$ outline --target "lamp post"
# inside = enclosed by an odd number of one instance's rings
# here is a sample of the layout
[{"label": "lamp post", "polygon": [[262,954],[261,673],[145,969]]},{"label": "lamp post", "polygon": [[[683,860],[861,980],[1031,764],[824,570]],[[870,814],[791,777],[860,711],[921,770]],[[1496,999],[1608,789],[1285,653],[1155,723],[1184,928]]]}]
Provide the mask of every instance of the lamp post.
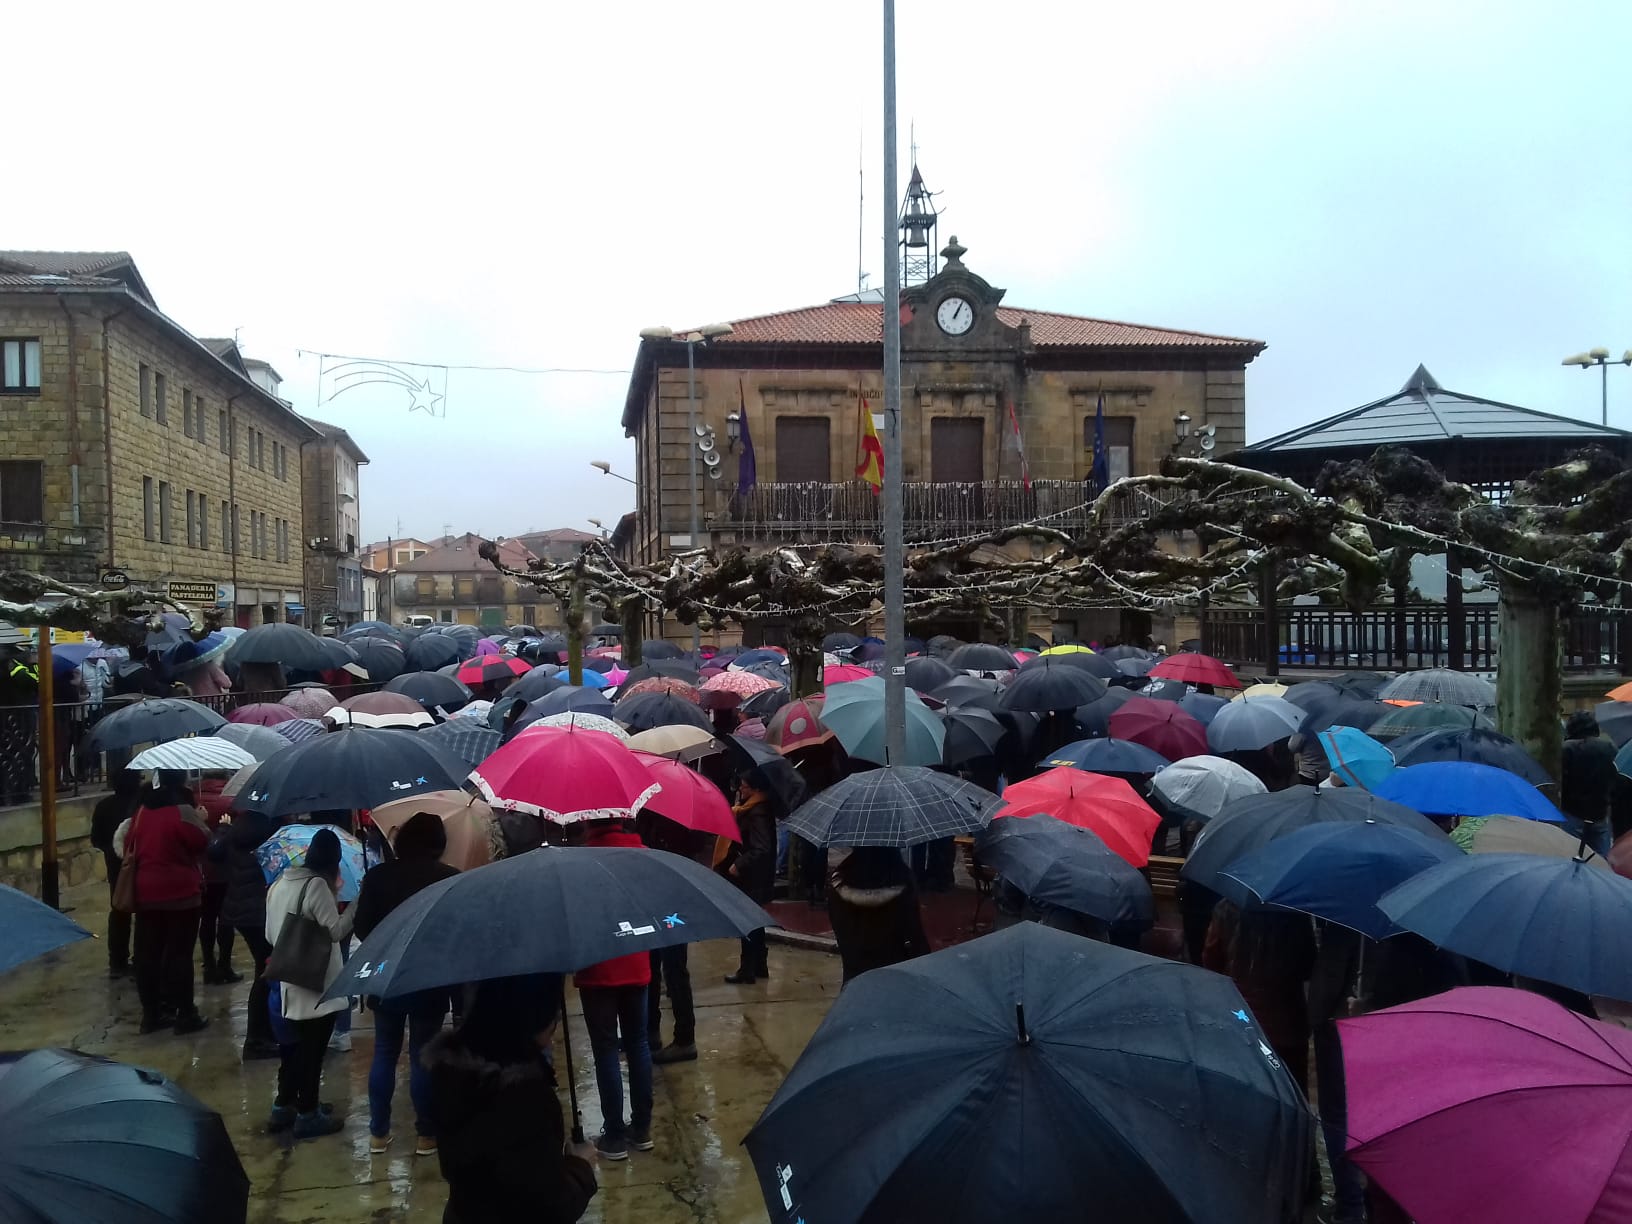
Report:
[{"label": "lamp post", "polygon": [[1199,430],[1193,430],[1193,420],[1187,412],[1182,410],[1173,417],[1173,440],[1170,445],[1170,453],[1177,456],[1193,443],[1194,449],[1203,456],[1215,448],[1217,427],[1212,424],[1203,425]]},{"label": "lamp post", "polygon": [[[696,548],[700,529],[700,485],[697,443],[698,436],[695,373],[695,346],[732,333],[733,328],[727,323],[714,323],[679,335],[664,325],[643,329],[639,334],[643,341],[680,341],[686,345],[688,368],[688,463],[690,491],[689,547]],[[694,657],[701,649],[700,626],[694,623],[692,629]]]},{"label": "lamp post", "polygon": [[613,471],[609,463],[603,460],[594,460],[589,462],[591,467],[600,470],[603,474],[623,481],[632,485],[638,484],[635,480]]},{"label": "lamp post", "polygon": [[1586,369],[1596,365],[1601,369],[1601,423],[1607,426],[1607,369],[1610,364],[1616,364],[1632,366],[1632,349],[1625,350],[1619,359],[1611,360],[1608,348],[1597,347],[1564,359],[1561,364]]},{"label": "lamp post", "polygon": [[883,0],[883,183],[885,278],[882,313],[883,368],[882,377],[886,419],[882,500],[886,660],[885,725],[887,765],[903,765],[905,757],[904,541],[902,502],[900,256],[896,235],[897,163],[896,32],[894,0]]}]

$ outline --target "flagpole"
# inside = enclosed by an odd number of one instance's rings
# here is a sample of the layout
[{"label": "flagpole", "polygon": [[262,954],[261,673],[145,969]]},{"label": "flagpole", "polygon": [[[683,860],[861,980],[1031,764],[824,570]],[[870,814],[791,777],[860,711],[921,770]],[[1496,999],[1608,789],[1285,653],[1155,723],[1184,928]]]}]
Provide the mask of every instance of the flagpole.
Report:
[{"label": "flagpole", "polygon": [[885,721],[887,765],[905,764],[905,650],[903,556],[900,333],[900,272],[897,240],[897,151],[895,17],[894,0],[883,0],[883,111],[884,181],[883,185],[885,268],[883,300],[883,379],[886,425],[884,442],[883,545],[886,661]]}]

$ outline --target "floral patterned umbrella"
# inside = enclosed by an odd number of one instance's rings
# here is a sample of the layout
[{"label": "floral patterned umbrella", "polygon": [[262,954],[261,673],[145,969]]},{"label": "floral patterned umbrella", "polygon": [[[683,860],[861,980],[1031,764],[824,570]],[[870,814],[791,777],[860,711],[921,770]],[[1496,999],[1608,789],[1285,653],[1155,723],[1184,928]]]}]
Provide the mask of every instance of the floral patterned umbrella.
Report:
[{"label": "floral patterned umbrella", "polygon": [[307,718],[320,719],[331,709],[340,704],[337,698],[325,688],[299,688],[286,694],[279,703],[295,711],[297,716]]},{"label": "floral patterned umbrella", "polygon": [[630,737],[629,732],[617,723],[601,715],[570,711],[543,716],[522,729],[523,734],[535,727],[573,728],[601,732],[612,735],[625,743]]},{"label": "floral patterned umbrella", "polygon": [[703,693],[716,695],[715,704],[723,704],[721,699],[734,697],[737,703],[755,695],[781,686],[775,681],[750,672],[733,669],[712,677],[705,681],[701,687]]},{"label": "floral patterned umbrella", "polygon": [[621,701],[647,693],[667,693],[692,703],[701,705],[698,687],[678,679],[667,677],[649,677],[619,691],[619,700]]}]

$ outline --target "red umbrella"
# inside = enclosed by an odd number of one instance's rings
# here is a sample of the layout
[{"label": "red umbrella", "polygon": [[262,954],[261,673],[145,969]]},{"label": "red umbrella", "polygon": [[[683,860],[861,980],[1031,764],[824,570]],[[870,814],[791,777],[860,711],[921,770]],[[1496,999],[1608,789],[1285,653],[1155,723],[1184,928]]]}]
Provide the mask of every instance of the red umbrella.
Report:
[{"label": "red umbrella", "polygon": [[1191,652],[1181,652],[1165,659],[1152,668],[1148,675],[1157,678],[1180,680],[1188,684],[1204,684],[1216,687],[1242,688],[1241,682],[1227,665],[1217,659],[1207,655]]},{"label": "red umbrella", "polygon": [[872,678],[876,673],[868,668],[853,664],[840,664],[823,667],[823,687],[845,682]]},{"label": "red umbrella", "polygon": [[824,699],[818,696],[793,700],[775,711],[765,722],[765,741],[785,755],[796,749],[823,743],[833,739],[835,733],[819,722]]},{"label": "red umbrella", "polygon": [[636,755],[614,736],[599,731],[573,727],[536,726],[488,756],[470,777],[495,808],[528,812],[558,823],[627,817],[637,812],[661,787]]},{"label": "red umbrella", "polygon": [[462,683],[473,687],[492,682],[507,682],[530,671],[531,665],[518,658],[498,655],[482,655],[465,662],[454,677]]},{"label": "red umbrella", "polygon": [[689,829],[724,837],[740,843],[741,835],[730,805],[716,785],[688,767],[667,757],[636,751],[636,756],[663,789],[646,804],[649,810]]},{"label": "red umbrella", "polygon": [[1110,737],[1136,742],[1174,761],[1208,753],[1206,727],[1176,703],[1148,698],[1136,697],[1128,700],[1109,717],[1108,724]]},{"label": "red umbrella", "polygon": [[284,705],[263,702],[243,705],[232,711],[227,717],[227,722],[271,727],[301,717],[294,709]]},{"label": "red umbrella", "polygon": [[1008,786],[1002,796],[1007,806],[998,816],[1021,817],[1042,813],[1095,833],[1113,851],[1136,868],[1145,866],[1149,860],[1153,835],[1162,819],[1123,778],[1090,773],[1065,766],[1052,768],[1025,781]]}]

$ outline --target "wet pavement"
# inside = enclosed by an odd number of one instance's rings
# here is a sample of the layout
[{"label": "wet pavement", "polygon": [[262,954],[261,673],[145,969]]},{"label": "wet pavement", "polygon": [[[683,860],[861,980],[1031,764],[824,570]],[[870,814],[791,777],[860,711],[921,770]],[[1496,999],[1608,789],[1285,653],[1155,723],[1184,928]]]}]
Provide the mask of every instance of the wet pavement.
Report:
[{"label": "wet pavement", "polygon": [[[328,1056],[323,1095],[347,1121],[341,1135],[297,1144],[266,1136],[262,1128],[272,1098],[276,1061],[240,1063],[247,985],[197,987],[200,1008],[213,1023],[192,1037],[138,1036],[139,1009],[132,981],[107,979],[105,949],[100,940],[85,940],[6,975],[0,987],[0,1049],[15,1050],[61,1045],[160,1070],[222,1114],[253,1185],[250,1224],[380,1224],[387,1221],[439,1222],[446,1193],[435,1158],[414,1158],[404,1059],[394,1103],[395,1142],[387,1155],[369,1157],[366,1079],[373,1044],[368,1012],[355,1015],[354,1052]],[[736,967],[736,944],[712,943],[692,947],[691,964],[698,1009],[699,1062],[655,1068],[654,1151],[597,1165],[601,1188],[583,1219],[612,1224],[763,1224],[767,1217],[751,1164],[740,1143],[837,996],[840,961],[828,953],[771,946],[771,980],[748,987],[728,986],[720,979]],[[576,1079],[586,1131],[593,1137],[602,1123],[581,1017],[570,994]],[[105,887],[98,885],[64,897],[76,921],[99,934],[105,927]],[[241,973],[249,959],[240,944],[233,961]]]}]

